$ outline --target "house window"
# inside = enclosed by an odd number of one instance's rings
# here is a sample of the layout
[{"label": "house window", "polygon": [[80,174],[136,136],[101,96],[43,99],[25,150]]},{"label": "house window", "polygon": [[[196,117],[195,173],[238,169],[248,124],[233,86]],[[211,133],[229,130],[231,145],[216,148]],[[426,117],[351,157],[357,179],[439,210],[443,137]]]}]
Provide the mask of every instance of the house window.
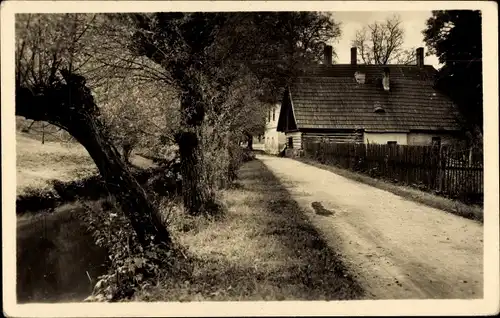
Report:
[{"label": "house window", "polygon": [[288,140],[288,148],[293,149],[293,137],[289,137]]},{"label": "house window", "polygon": [[441,145],[441,137],[432,137],[432,146],[440,147]]},{"label": "house window", "polygon": [[388,141],[387,144],[390,145],[394,146],[397,145],[397,141]]},{"label": "house window", "polygon": [[272,120],[275,121],[275,109],[273,109],[273,111]]}]

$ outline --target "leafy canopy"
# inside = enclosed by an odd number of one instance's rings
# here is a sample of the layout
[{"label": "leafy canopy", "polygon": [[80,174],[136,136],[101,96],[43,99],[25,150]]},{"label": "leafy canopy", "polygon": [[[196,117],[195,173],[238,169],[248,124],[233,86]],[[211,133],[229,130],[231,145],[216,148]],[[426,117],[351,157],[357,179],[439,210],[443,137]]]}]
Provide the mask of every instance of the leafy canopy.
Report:
[{"label": "leafy canopy", "polygon": [[439,70],[438,87],[444,91],[457,103],[463,116],[464,125],[471,131],[482,131],[482,124],[483,120],[482,113],[483,108],[482,101],[482,51],[481,12],[470,10],[448,10],[444,11],[433,11],[433,15],[427,21],[426,28],[423,32],[425,41],[430,52],[436,55],[444,66]]}]

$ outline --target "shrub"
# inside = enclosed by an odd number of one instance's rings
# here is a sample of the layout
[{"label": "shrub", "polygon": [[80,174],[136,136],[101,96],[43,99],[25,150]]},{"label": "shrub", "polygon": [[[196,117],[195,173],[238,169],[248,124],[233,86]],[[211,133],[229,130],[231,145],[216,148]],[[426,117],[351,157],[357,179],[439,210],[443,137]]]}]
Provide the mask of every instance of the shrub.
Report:
[{"label": "shrub", "polygon": [[244,148],[242,152],[242,161],[245,162],[251,161],[255,159],[256,157],[254,152],[246,148]]},{"label": "shrub", "polygon": [[60,196],[55,189],[37,188],[26,188],[23,195],[17,196],[16,201],[16,213],[19,214],[28,211],[34,211],[52,209],[59,205],[62,201]]},{"label": "shrub", "polygon": [[92,234],[96,244],[106,249],[109,255],[109,265],[107,273],[99,277],[92,294],[85,301],[121,301],[131,299],[138,290],[142,291],[155,284],[158,279],[180,265],[174,261],[179,257],[175,249],[168,249],[163,246],[150,246],[145,249],[140,244],[134,231],[125,215],[118,209],[112,199],[108,199],[100,203],[88,204],[84,203],[87,211],[81,217]]}]

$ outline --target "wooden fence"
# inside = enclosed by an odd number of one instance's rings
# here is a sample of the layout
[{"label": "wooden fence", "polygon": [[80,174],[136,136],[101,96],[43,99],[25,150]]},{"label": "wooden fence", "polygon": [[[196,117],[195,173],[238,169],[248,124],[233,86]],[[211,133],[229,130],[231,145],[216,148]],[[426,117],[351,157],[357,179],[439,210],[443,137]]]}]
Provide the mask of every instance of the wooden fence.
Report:
[{"label": "wooden fence", "polygon": [[449,146],[429,146],[387,145],[352,143],[321,143],[304,141],[303,146],[303,155],[308,158],[316,160],[322,163],[334,165],[368,174],[373,177],[377,177],[408,185],[472,203],[481,203],[483,199],[484,188],[483,173],[483,155],[481,149],[466,149]]}]

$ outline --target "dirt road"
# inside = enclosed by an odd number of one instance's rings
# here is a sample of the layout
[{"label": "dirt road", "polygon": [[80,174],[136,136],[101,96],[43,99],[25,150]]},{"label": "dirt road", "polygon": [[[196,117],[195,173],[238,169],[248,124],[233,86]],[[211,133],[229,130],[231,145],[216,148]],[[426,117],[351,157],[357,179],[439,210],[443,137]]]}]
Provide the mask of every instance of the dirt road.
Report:
[{"label": "dirt road", "polygon": [[345,263],[372,299],[450,299],[483,298],[483,227],[479,223],[407,200],[388,192],[348,179],[335,174],[291,159],[265,156],[257,157],[279,178],[313,223],[321,232],[330,245],[341,252]]}]

